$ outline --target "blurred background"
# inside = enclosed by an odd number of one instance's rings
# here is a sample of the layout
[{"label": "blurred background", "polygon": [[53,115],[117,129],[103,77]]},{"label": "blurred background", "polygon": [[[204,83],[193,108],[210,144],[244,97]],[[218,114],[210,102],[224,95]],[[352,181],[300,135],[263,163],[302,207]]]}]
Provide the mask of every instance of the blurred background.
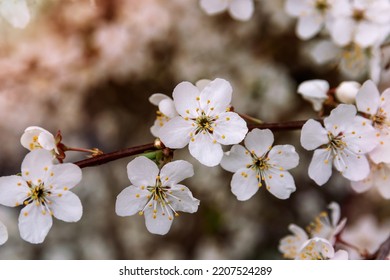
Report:
[{"label": "blurred background", "polygon": [[[245,113],[269,122],[299,120],[317,117],[309,103],[304,102],[296,90],[298,83],[310,79],[326,79],[333,88],[344,80],[352,78],[340,73],[336,63],[317,66],[310,58],[306,42],[300,41],[294,33],[295,21],[284,13],[284,0],[255,0],[255,11],[251,20],[244,22],[235,21],[226,13],[210,17],[202,11],[197,0],[96,0],[94,5],[88,0],[30,0],[32,19],[25,29],[16,29],[0,18],[0,176],[17,174],[26,152],[20,145],[20,137],[27,126],[38,125],[54,133],[61,129],[64,144],[75,147],[97,147],[106,152],[153,142],[150,128],[154,122],[156,108],[147,100],[151,94],[158,92],[170,95],[177,84],[182,81],[195,82],[200,79],[224,78],[231,82],[234,90],[232,104],[237,112]],[[286,201],[279,200],[263,189],[246,202],[239,202],[230,191],[231,174],[218,167],[206,168],[190,157],[187,149],[175,153],[175,159],[186,159],[194,165],[196,175],[184,182],[201,202],[196,214],[184,213],[175,220],[169,233],[164,236],[152,235],[146,229],[143,216],[120,217],[115,214],[115,200],[120,191],[130,184],[126,172],[126,165],[132,158],[123,159],[102,166],[83,169],[83,180],[73,191],[78,194],[83,204],[83,218],[77,223],[65,223],[56,219],[44,243],[39,245],[29,244],[20,238],[17,226],[17,219],[20,209],[0,206],[0,219],[8,228],[10,237],[7,243],[0,247],[0,259],[282,259],[282,254],[278,250],[279,240],[289,233],[288,226],[291,222],[304,227],[333,200],[340,203],[343,216],[348,218],[348,226],[358,225],[363,218],[371,221],[372,234],[366,231],[366,243],[374,242],[377,248],[390,232],[390,204],[374,190],[363,194],[353,193],[347,180],[335,174],[326,185],[319,187],[308,177],[307,170],[312,154],[302,149],[299,142],[300,131],[275,133],[275,144],[293,144],[300,155],[300,165],[292,171],[298,190]],[[70,162],[83,159],[83,155],[69,153],[66,160]],[[355,79],[360,82],[366,79],[366,73],[360,73]],[[386,86],[387,77],[382,77],[381,89]]]}]

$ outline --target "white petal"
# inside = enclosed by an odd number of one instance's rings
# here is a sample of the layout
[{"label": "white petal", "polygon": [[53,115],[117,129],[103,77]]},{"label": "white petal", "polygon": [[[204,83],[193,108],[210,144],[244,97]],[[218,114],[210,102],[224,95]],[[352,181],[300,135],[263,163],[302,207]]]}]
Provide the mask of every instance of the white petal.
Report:
[{"label": "white petal", "polygon": [[331,215],[332,226],[335,227],[336,227],[338,222],[339,222],[341,213],[340,206],[339,204],[335,202],[332,202],[328,205],[328,209],[330,209]]},{"label": "white petal", "polygon": [[116,214],[120,216],[130,216],[135,214],[142,210],[143,210],[149,199],[147,196],[151,193],[145,189],[143,190],[134,186],[130,186],[121,191],[121,192],[117,197],[115,208]]},{"label": "white petal", "polygon": [[291,145],[275,145],[271,150],[268,155],[269,159],[268,163],[272,165],[275,168],[281,168],[285,170],[288,170],[296,167],[299,163],[299,156],[297,152],[295,151],[295,147]]},{"label": "white petal", "polygon": [[331,151],[327,151],[326,149],[319,149],[314,151],[313,157],[309,166],[309,168],[308,173],[310,178],[312,179],[320,186],[326,183],[329,179],[332,173],[332,164]]},{"label": "white petal", "polygon": [[306,1],[298,0],[287,0],[285,3],[285,9],[288,14],[293,16],[297,17],[301,16],[303,12],[305,12],[308,8],[308,4],[307,6]]},{"label": "white petal", "polygon": [[388,118],[390,118],[390,92],[390,88],[388,88],[382,93],[380,101],[380,108],[381,108],[386,112],[387,116],[389,116]]},{"label": "white petal", "polygon": [[21,210],[19,217],[19,229],[21,238],[28,242],[35,244],[42,243],[47,235],[49,231],[52,226],[52,216],[48,212],[43,209],[41,205],[38,206],[34,203],[30,203]]},{"label": "white petal", "polygon": [[153,105],[158,106],[161,101],[167,99],[171,99],[171,98],[164,94],[158,93],[154,93],[156,94],[152,94],[149,98],[149,103],[150,101]]},{"label": "white petal", "polygon": [[246,148],[251,152],[253,152],[259,157],[263,156],[271,148],[274,141],[274,136],[270,129],[265,129],[261,130],[256,128],[249,132],[246,137],[244,141]]},{"label": "white petal", "polygon": [[319,14],[310,14],[308,15],[299,17],[296,29],[297,36],[301,39],[303,40],[307,40],[313,37],[317,34],[318,34],[321,29],[323,25],[324,20],[323,19]]},{"label": "white petal", "polygon": [[43,149],[50,151],[56,149],[56,146],[54,137],[51,133],[47,132],[42,132],[39,134],[38,141],[40,145],[41,145]]},{"label": "white petal", "polygon": [[298,87],[297,92],[303,95],[303,96],[319,98],[324,100],[328,98],[327,93],[329,89],[329,84],[328,82],[324,80],[320,80],[316,79],[317,80],[309,80],[301,83]]},{"label": "white petal", "polygon": [[390,199],[390,185],[388,184],[380,184],[382,185],[378,185],[378,190],[382,197],[386,199]]},{"label": "white petal", "polygon": [[344,177],[352,181],[359,181],[365,179],[369,175],[370,169],[368,161],[365,155],[356,155],[352,153],[351,154],[348,150],[344,150],[344,152],[337,155],[334,159],[334,165],[337,170],[341,172]]},{"label": "white petal", "polygon": [[175,88],[173,92],[173,98],[176,109],[179,114],[184,117],[190,117],[197,118],[198,114],[195,109],[199,108],[199,104],[200,92],[198,88],[189,82],[180,82]]},{"label": "white petal", "polygon": [[48,186],[52,185],[56,189],[61,189],[66,188],[70,189],[74,187],[81,181],[82,177],[82,173],[81,169],[77,165],[70,163],[61,164],[53,165],[47,180],[45,180],[45,185]]},{"label": "white petal", "polygon": [[196,86],[199,90],[200,91],[201,91],[212,81],[208,79],[200,79],[202,80],[198,80],[195,84]]},{"label": "white petal", "polygon": [[186,161],[182,160],[178,160],[176,161],[170,162],[163,166],[160,172],[161,181],[163,186],[172,186],[180,182],[185,179],[193,176],[194,172],[192,164]]},{"label": "white petal", "polygon": [[290,173],[286,171],[282,171],[272,168],[265,172],[264,174],[266,187],[268,191],[274,195],[276,197],[280,199],[287,199],[290,197],[291,193],[295,191],[296,189],[294,180]]},{"label": "white petal", "polygon": [[218,120],[215,121],[214,131],[213,134],[214,138],[220,143],[224,145],[228,145],[237,144],[243,140],[248,131],[247,125],[245,121],[237,114],[233,112],[226,112],[220,114]]},{"label": "white petal", "polygon": [[378,25],[371,22],[365,21],[363,21],[358,24],[356,28],[355,39],[354,41],[362,48],[366,48],[375,44],[378,40],[380,36],[379,27]]},{"label": "white petal", "polygon": [[336,59],[340,54],[340,50],[335,44],[330,41],[325,40],[321,40],[321,41],[317,43],[310,48],[310,58],[317,64],[323,64],[328,63]]},{"label": "white petal", "polygon": [[361,193],[367,191],[373,187],[373,178],[370,176],[368,176],[368,177],[360,181],[351,181],[351,185],[352,189],[358,193]]},{"label": "white petal", "polygon": [[22,205],[24,201],[27,197],[27,195],[30,191],[30,190],[26,182],[19,176],[12,175],[14,176],[8,176],[0,177],[0,204],[11,207]]},{"label": "white petal", "polygon": [[22,163],[22,167],[21,167],[23,179],[27,181],[31,180],[33,184],[38,185],[38,180],[43,181],[47,175],[49,169],[51,169],[52,165],[53,158],[51,153],[46,150],[41,149],[39,150],[34,150],[27,154]]},{"label": "white petal", "polygon": [[378,164],[382,162],[386,163],[390,163],[390,136],[384,136],[386,137],[381,137],[379,138],[380,142],[369,154],[370,158],[373,162]]},{"label": "white petal", "polygon": [[246,21],[250,19],[252,17],[254,10],[254,5],[253,0],[233,0],[230,5],[229,8],[229,12],[234,19],[242,21]]},{"label": "white petal", "polygon": [[333,22],[330,32],[334,43],[340,46],[344,46],[350,43],[352,40],[353,33],[355,29],[355,23],[352,19],[348,18],[341,17],[339,18]]},{"label": "white petal", "polygon": [[150,186],[154,186],[156,182],[156,178],[159,174],[159,170],[156,164],[151,160],[143,156],[139,156],[131,161],[127,166],[127,172],[130,182],[134,185],[138,187],[144,186],[145,187]]},{"label": "white petal", "polygon": [[[51,133],[41,127],[35,126],[31,126],[27,128],[26,128],[22,136],[20,141],[23,147],[27,148],[25,149],[33,150],[38,143],[37,143],[39,135],[43,132],[49,133],[50,134]],[[34,138],[36,139],[34,142]]]},{"label": "white petal", "polygon": [[221,12],[227,9],[228,7],[229,2],[224,0],[200,0],[200,5],[203,10],[209,15],[213,15]]},{"label": "white petal", "polygon": [[[157,212],[154,217],[153,208],[147,208],[144,213],[146,226],[149,232],[155,234],[164,235],[168,233],[172,224],[173,220],[173,216],[174,216],[169,208],[165,211],[167,211],[170,213],[162,212],[162,211],[160,207],[156,208]],[[171,217],[171,219],[168,218]]]},{"label": "white petal", "polygon": [[223,79],[217,78],[209,83],[201,92],[200,97],[200,106],[203,111],[208,115],[213,114],[213,115],[218,114],[225,111],[230,105],[233,90],[229,82]]},{"label": "white petal", "polygon": [[319,122],[312,119],[309,119],[302,127],[300,140],[302,147],[306,149],[307,150],[312,150],[320,146],[329,142],[327,132],[324,128]]},{"label": "white petal", "polygon": [[161,101],[158,106],[161,113],[170,118],[172,118],[178,115],[173,100],[172,100],[169,98],[168,98]]},{"label": "white petal", "polygon": [[189,142],[191,138],[191,135],[195,130],[192,124],[195,123],[191,120],[186,120],[179,116],[173,118],[160,129],[159,134],[161,140],[165,146],[174,149],[180,149],[186,146]]},{"label": "white petal", "polygon": [[256,172],[251,169],[245,168],[240,168],[233,176],[231,182],[231,189],[232,193],[236,196],[238,200],[243,201],[245,201],[249,199],[258,191],[259,187],[259,181],[256,177]]},{"label": "white petal", "polygon": [[370,80],[367,80],[361,87],[356,97],[356,104],[359,111],[362,112],[372,115],[376,114],[378,110],[380,102],[380,94],[375,84]]},{"label": "white petal", "polygon": [[336,251],[334,255],[331,259],[332,260],[347,260],[349,259],[349,255],[347,251],[343,250],[340,250]]},{"label": "white petal", "polygon": [[336,107],[336,108],[332,110],[329,116],[324,119],[324,124],[325,128],[329,131],[335,136],[344,131],[354,122],[356,115],[356,108],[354,105],[346,104],[341,104]]},{"label": "white petal", "polygon": [[8,239],[8,234],[6,226],[0,221],[0,245],[3,245]]},{"label": "white petal", "polygon": [[4,1],[0,1],[0,15],[6,19],[13,27],[18,28],[25,28],[29,22],[30,20],[30,13],[27,4],[25,0],[13,0],[11,1],[8,0]]},{"label": "white petal", "polygon": [[69,191],[64,191],[61,196],[53,196],[51,199],[52,204],[50,204],[50,208],[52,211],[54,216],[58,219],[67,222],[76,222],[80,220],[83,212],[82,205],[80,200],[78,196],[73,193]]},{"label": "white petal", "polygon": [[302,240],[304,240],[308,239],[308,236],[304,230],[300,227],[294,224],[290,224],[289,227],[288,227],[291,232]]},{"label": "white petal", "polygon": [[354,118],[353,124],[344,131],[344,136],[345,134],[344,140],[349,150],[357,154],[364,154],[372,151],[379,143],[376,131],[370,124],[370,120],[364,118],[360,116]]},{"label": "white petal", "polygon": [[199,204],[200,203],[198,199],[194,198],[191,192],[186,186],[179,184],[171,188],[172,193],[171,193],[173,197],[170,197],[170,194],[168,194],[168,198],[171,203],[172,208],[176,211],[191,213],[197,212]]},{"label": "white petal", "polygon": [[235,172],[241,168],[245,168],[247,164],[252,164],[252,159],[249,153],[243,146],[239,145],[234,145],[229,152],[226,152],[223,157],[221,163],[220,163],[222,168],[230,172]]},{"label": "white petal", "polygon": [[189,150],[191,155],[196,158],[199,162],[205,165],[210,167],[218,165],[221,161],[223,156],[223,151],[221,146],[218,142],[214,142],[214,139],[207,133],[201,132],[194,136],[194,141],[190,141],[189,146]]}]

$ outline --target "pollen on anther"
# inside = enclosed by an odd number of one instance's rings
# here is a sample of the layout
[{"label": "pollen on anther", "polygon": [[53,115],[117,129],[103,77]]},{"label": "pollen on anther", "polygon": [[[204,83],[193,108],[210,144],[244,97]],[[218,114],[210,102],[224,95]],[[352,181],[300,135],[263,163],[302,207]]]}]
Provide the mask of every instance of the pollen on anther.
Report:
[{"label": "pollen on anther", "polygon": [[210,104],[212,102],[209,100],[207,100],[207,104]]},{"label": "pollen on anther", "polygon": [[330,162],[328,160],[324,160],[324,163],[327,164]]},{"label": "pollen on anther", "polygon": [[136,198],[139,198],[141,196],[138,194],[136,194]]},{"label": "pollen on anther", "polygon": [[282,174],[280,174],[280,177],[283,178],[285,176]]},{"label": "pollen on anther", "polygon": [[54,176],[54,172],[51,172],[50,175],[52,178]]},{"label": "pollen on anther", "polygon": [[186,110],[186,113],[189,114],[191,112],[188,110]]},{"label": "pollen on anther", "polygon": [[214,144],[218,143],[217,142],[214,138],[213,143]]},{"label": "pollen on anther", "polygon": [[28,216],[28,212],[24,212],[23,215],[27,217]]},{"label": "pollen on anther", "polygon": [[26,177],[27,176],[30,174],[27,170],[25,173]]},{"label": "pollen on anther", "polygon": [[194,142],[196,140],[193,138],[191,138],[191,142]]},{"label": "pollen on anther", "polygon": [[145,186],[141,186],[141,190],[144,190],[145,188]]},{"label": "pollen on anther", "polygon": [[365,120],[364,122],[363,120],[362,125],[365,126],[366,124]]},{"label": "pollen on anther", "polygon": [[143,215],[143,211],[139,211],[138,213],[141,217]]},{"label": "pollen on anther", "polygon": [[44,167],[44,171],[47,171],[48,169],[48,167]]},{"label": "pollen on anther", "polygon": [[63,190],[66,191],[68,190],[68,187],[64,187]]},{"label": "pollen on anther", "polygon": [[16,207],[20,205],[19,202],[16,202],[15,205]]},{"label": "pollen on anther", "polygon": [[196,96],[196,100],[199,101],[200,99],[199,95],[197,98]]},{"label": "pollen on anther", "polygon": [[17,186],[21,186],[23,184],[19,182],[18,181]]},{"label": "pollen on anther", "polygon": [[60,193],[59,192],[58,197],[62,197],[62,194]]},{"label": "pollen on anther", "polygon": [[381,143],[379,144],[384,145],[384,142],[382,141],[379,142]]},{"label": "pollen on anther", "polygon": [[224,139],[227,137],[224,135],[222,135],[221,138]]}]

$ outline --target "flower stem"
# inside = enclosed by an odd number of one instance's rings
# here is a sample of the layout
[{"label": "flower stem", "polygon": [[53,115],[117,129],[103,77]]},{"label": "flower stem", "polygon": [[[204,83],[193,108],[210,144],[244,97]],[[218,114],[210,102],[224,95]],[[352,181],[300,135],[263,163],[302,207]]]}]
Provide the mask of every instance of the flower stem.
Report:
[{"label": "flower stem", "polygon": [[252,122],[258,124],[263,124],[265,123],[261,120],[250,116],[245,114],[238,113],[238,115],[244,119]]},{"label": "flower stem", "polygon": [[126,157],[127,157],[140,154],[149,151],[154,151],[158,149],[159,148],[156,148],[154,143],[149,143],[151,144],[147,144],[129,148],[127,148],[109,153],[104,154],[83,160],[75,162],[75,164],[82,168],[101,165],[106,163]]}]

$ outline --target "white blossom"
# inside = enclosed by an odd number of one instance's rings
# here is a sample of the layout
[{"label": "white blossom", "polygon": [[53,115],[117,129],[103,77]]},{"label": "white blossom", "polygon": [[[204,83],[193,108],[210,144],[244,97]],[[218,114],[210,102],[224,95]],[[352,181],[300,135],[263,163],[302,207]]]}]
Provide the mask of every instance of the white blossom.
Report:
[{"label": "white blossom", "polygon": [[335,245],[336,237],[344,228],[347,220],[344,218],[340,220],[341,215],[340,206],[336,202],[332,202],[327,206],[330,211],[330,217],[328,212],[324,211],[320,213],[308,227],[307,229],[311,237],[315,237],[324,238]]},{"label": "white blossom", "polygon": [[248,21],[252,17],[254,10],[254,4],[253,0],[200,0],[200,5],[203,10],[209,15],[213,15],[221,13],[227,10],[233,19],[241,21]]},{"label": "white blossom", "polygon": [[280,240],[279,247],[279,251],[283,253],[283,258],[293,259],[297,258],[300,251],[303,246],[309,238],[306,232],[300,227],[294,224],[290,224],[289,226],[289,230],[293,233],[292,235],[288,235]]},{"label": "white blossom", "polygon": [[13,27],[18,28],[25,28],[29,22],[30,20],[30,14],[28,6],[26,0],[0,0],[0,15],[12,25]]},{"label": "white blossom", "polygon": [[303,244],[301,249],[297,255],[295,259],[300,260],[348,260],[348,253],[344,250],[339,250],[335,252],[334,248],[330,242],[324,238],[314,237],[314,238],[307,240],[305,244]]},{"label": "white blossom", "polygon": [[332,173],[332,165],[346,178],[352,181],[358,181],[363,179],[369,175],[369,164],[365,154],[373,150],[377,144],[375,137],[375,130],[366,119],[356,115],[356,110],[355,106],[347,104],[341,104],[332,110],[330,115],[324,119],[324,124],[325,128],[317,121],[311,119],[306,122],[302,128],[301,135],[301,144],[307,150],[315,150],[313,157],[309,166],[309,177],[315,181],[318,185],[323,185],[328,181]]},{"label": "white blossom", "polygon": [[194,198],[190,190],[185,186],[178,183],[187,178],[194,175],[192,164],[182,160],[175,161],[165,164],[160,171],[155,163],[146,157],[141,156],[136,158],[128,164],[127,171],[129,179],[132,185],[126,188],[117,196],[116,205],[116,213],[120,216],[130,216],[135,214],[144,215],[146,226],[149,232],[155,234],[164,235],[170,230],[174,217],[179,216],[178,211],[193,213],[198,210],[199,200]]},{"label": "white blossom", "polygon": [[371,161],[370,167],[371,165],[370,174],[366,178],[360,181],[352,181],[351,184],[352,189],[359,193],[367,191],[373,188],[376,188],[382,197],[386,199],[390,199],[390,165],[383,163],[376,164]]},{"label": "white blossom", "polygon": [[244,141],[245,147],[238,145],[234,145],[230,151],[225,154],[221,162],[221,166],[226,170],[234,173],[231,183],[231,189],[234,195],[241,201],[250,199],[264,183],[267,190],[280,199],[287,199],[296,189],[294,179],[287,170],[291,169],[297,166],[299,162],[299,157],[292,145],[277,145],[273,147],[274,137],[272,133],[269,129],[259,130],[261,129],[255,129],[248,133]]},{"label": "white blossom", "polygon": [[26,128],[20,140],[22,146],[31,151],[37,149],[44,149],[48,151],[50,151],[54,154],[59,152],[58,151],[55,138],[50,132],[40,127],[36,126],[31,126],[27,128]]},{"label": "white blossom", "polygon": [[236,144],[243,140],[248,130],[246,123],[238,114],[230,111],[230,104],[232,96],[232,88],[229,82],[223,79],[217,78],[211,82],[201,91],[195,86],[188,82],[183,82],[177,85],[173,92],[173,98],[176,109],[179,115],[173,118],[160,129],[160,138],[166,147],[174,149],[179,149],[185,147],[188,143],[190,154],[203,164],[207,166],[215,166],[219,164],[223,156],[222,145],[229,145]]},{"label": "white blossom", "polygon": [[364,48],[378,44],[379,44],[388,36],[388,28],[387,26],[390,22],[390,2],[387,0],[339,0],[334,3],[332,13],[334,18],[329,28],[332,39],[337,45],[345,46],[353,42]]},{"label": "white blossom", "polygon": [[19,216],[19,227],[21,238],[31,243],[42,243],[49,231],[52,225],[52,216],[66,222],[76,222],[82,217],[82,206],[79,198],[70,190],[80,182],[82,177],[81,169],[77,165],[70,163],[58,164],[54,165],[52,162],[53,159],[50,152],[42,149],[32,151],[26,155],[22,163],[21,172],[21,176],[5,176],[0,178],[0,204],[11,207],[19,206],[23,206]]},{"label": "white blossom", "polygon": [[376,131],[376,141],[378,144],[374,150],[369,153],[370,157],[374,163],[379,163],[381,162],[390,163],[390,92],[390,88],[386,90],[381,94],[379,92],[376,86],[372,81],[368,80],[363,84],[356,97],[356,104],[359,111],[365,113],[370,119],[366,121],[373,125]]},{"label": "white blossom", "polygon": [[357,82],[353,81],[344,81],[337,86],[335,90],[335,94],[338,100],[343,103],[350,104],[354,104],[356,99],[356,96],[361,86],[361,84]]},{"label": "white blossom", "polygon": [[158,93],[156,93],[151,96],[150,95],[149,101],[154,105],[158,106],[158,110],[159,109],[156,113],[157,116],[153,126],[150,128],[151,132],[155,137],[159,137],[160,129],[172,118],[178,115],[177,111],[176,110],[172,99],[168,96],[164,94]]},{"label": "white blossom", "polygon": [[301,83],[298,87],[297,92],[302,95],[303,98],[308,101],[311,102],[315,111],[321,111],[323,107],[323,103],[328,99],[329,84],[328,82],[324,80],[320,80],[316,79],[317,80],[309,80]]},{"label": "white blossom", "polygon": [[306,40],[311,38],[318,34],[331,18],[331,14],[332,6],[334,2],[333,0],[287,0],[286,2],[285,9],[288,14],[294,17],[298,17],[298,22],[296,28],[296,33],[299,38],[303,40]]},{"label": "white blossom", "polygon": [[8,239],[8,234],[6,226],[0,221],[0,245],[3,245]]}]

